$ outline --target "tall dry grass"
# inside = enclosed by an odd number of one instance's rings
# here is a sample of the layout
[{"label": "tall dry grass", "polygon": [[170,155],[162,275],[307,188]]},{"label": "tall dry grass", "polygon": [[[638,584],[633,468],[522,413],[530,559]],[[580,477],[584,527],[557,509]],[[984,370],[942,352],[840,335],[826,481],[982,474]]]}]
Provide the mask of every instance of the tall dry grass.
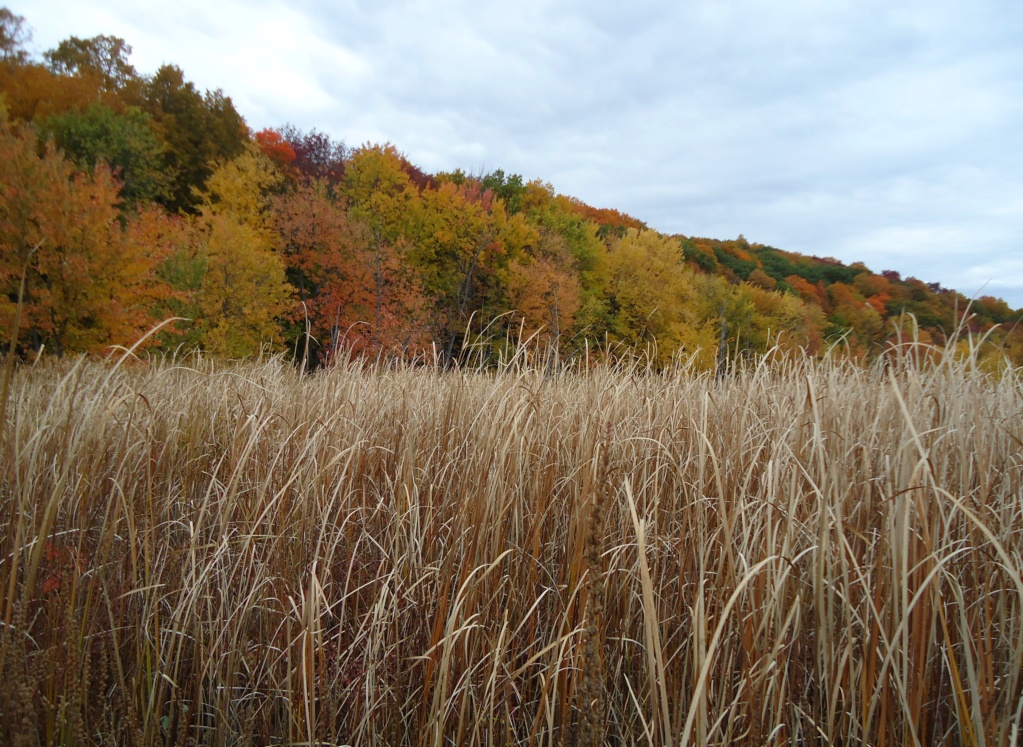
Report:
[{"label": "tall dry grass", "polygon": [[219,367],[200,360],[148,364],[50,363],[20,369],[14,378],[0,457],[0,732],[1,743],[478,745],[507,744],[1015,744],[1023,710],[1023,399],[1019,372],[993,378],[949,357],[918,367],[909,356],[869,370],[835,362],[774,361],[723,378],[603,367],[549,376],[518,358],[498,373],[351,365],[304,377],[277,361]]}]

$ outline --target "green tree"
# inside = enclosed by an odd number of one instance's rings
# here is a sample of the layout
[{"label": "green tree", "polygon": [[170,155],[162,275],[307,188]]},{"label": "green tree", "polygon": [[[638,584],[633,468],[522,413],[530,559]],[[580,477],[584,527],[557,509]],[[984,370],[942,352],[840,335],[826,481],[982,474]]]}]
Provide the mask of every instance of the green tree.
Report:
[{"label": "green tree", "polygon": [[122,183],[121,195],[128,208],[154,201],[165,201],[170,193],[170,182],[164,157],[165,147],[153,130],[150,116],[136,108],[129,108],[120,114],[103,104],[93,103],[84,111],[74,110],[47,118],[42,129],[43,133],[52,137],[57,146],[83,170],[91,171],[100,163],[105,163],[112,168]]},{"label": "green tree", "polygon": [[65,76],[79,76],[94,75],[98,76],[106,90],[113,91],[122,89],[130,83],[139,79],[134,67],[128,62],[132,49],[124,40],[114,36],[100,35],[87,39],[83,39],[73,36],[63,41],[54,49],[45,52],[44,56],[53,72]]},{"label": "green tree", "polygon": [[147,80],[140,101],[141,106],[152,118],[166,146],[165,158],[171,178],[170,195],[163,203],[170,211],[194,214],[198,212],[207,180],[220,163],[230,161],[243,153],[249,140],[247,127],[228,97],[217,91],[200,94],[193,83],[185,81],[183,73],[178,67],[165,65],[151,78]]}]

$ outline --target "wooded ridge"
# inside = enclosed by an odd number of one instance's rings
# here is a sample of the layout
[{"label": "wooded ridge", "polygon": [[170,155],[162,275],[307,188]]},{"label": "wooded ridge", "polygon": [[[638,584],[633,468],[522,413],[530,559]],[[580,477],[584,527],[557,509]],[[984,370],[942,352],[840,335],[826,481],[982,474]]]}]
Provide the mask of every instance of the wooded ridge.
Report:
[{"label": "wooded ridge", "polygon": [[1023,363],[1023,312],[992,296],[975,299],[915,278],[749,242],[662,234],[618,210],[592,207],[544,182],[506,173],[425,173],[392,144],[349,146],[324,134],[287,126],[252,132],[228,95],[219,90],[201,92],[172,64],[143,76],[129,62],[131,47],[118,37],[69,38],[36,60],[24,50],[24,20],[3,7],[0,16],[0,338],[7,349],[17,323],[15,349],[22,358],[106,350],[132,344],[163,319],[178,317],[142,345],[167,351],[198,350],[232,359],[277,350],[317,365],[337,353],[464,360],[468,348],[485,358],[527,339],[561,356],[642,354],[659,367],[682,355],[704,369],[771,350],[817,355],[828,349],[865,361],[906,340],[983,346],[978,359],[990,366]]}]

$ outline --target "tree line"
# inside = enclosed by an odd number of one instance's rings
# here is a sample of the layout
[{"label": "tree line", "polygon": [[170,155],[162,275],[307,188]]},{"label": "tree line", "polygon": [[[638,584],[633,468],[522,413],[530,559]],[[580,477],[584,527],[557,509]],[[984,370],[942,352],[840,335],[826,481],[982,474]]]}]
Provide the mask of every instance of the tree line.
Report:
[{"label": "tree line", "polygon": [[550,184],[497,170],[483,174],[423,172],[392,144],[366,144],[353,149],[323,133],[287,126],[253,132],[222,90],[200,92],[173,64],[143,76],[130,63],[131,46],[118,37],[69,38],[37,60],[26,52],[25,20],[0,7],[0,341],[28,360],[41,354],[99,353],[132,343],[164,319],[175,318],[143,345],[167,351],[195,350],[230,358],[281,350],[313,366],[337,355],[431,356],[452,363],[473,355],[493,356],[527,338],[564,357],[611,351],[641,353],[660,366],[682,354],[704,369],[771,349],[816,355],[829,348],[866,360],[907,339],[944,344],[958,328],[984,335],[984,356],[1023,364],[1023,313],[990,296],[971,301],[940,286],[826,258],[808,257],[753,243],[660,234],[631,216],[557,193]]}]

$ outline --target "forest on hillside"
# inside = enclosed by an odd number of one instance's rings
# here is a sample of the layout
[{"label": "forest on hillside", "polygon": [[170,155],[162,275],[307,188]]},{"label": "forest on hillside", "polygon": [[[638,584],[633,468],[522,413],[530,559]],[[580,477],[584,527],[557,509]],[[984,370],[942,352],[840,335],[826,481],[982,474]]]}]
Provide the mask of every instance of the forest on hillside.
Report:
[{"label": "forest on hillside", "polygon": [[393,144],[347,145],[317,130],[305,131],[289,125],[253,132],[224,91],[200,91],[174,64],[143,75],[130,64],[131,45],[116,36],[71,37],[36,59],[26,51],[26,20],[0,7],[0,341],[26,360],[45,354],[99,353],[132,344],[166,321],[141,347],[168,352],[197,351],[229,359],[276,351],[317,366],[338,354],[433,359],[452,364],[470,356],[485,363],[526,339],[565,359],[593,355],[640,355],[659,367],[680,356],[704,370],[769,351],[819,355],[829,351],[867,361],[906,341],[983,347],[977,357],[987,365],[1023,364],[1023,312],[989,295],[973,300],[937,284],[827,258],[804,256],[756,243],[661,234],[634,217],[559,194],[551,184],[498,170],[487,173],[425,173]]}]

